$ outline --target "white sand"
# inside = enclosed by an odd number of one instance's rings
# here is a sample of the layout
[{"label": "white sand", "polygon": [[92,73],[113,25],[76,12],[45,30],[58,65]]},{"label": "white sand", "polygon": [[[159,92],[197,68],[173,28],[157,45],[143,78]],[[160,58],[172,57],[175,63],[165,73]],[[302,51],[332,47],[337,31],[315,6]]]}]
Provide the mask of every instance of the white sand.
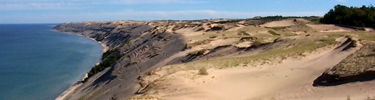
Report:
[{"label": "white sand", "polygon": [[205,76],[197,75],[198,70],[188,71],[181,71],[164,77],[155,82],[159,89],[152,89],[148,91],[148,95],[168,100],[196,100],[194,99],[205,100],[261,100],[263,99],[268,100],[272,99],[281,100],[299,99],[320,100],[318,99],[327,100],[336,100],[334,99],[345,100],[349,95],[351,99],[364,99],[367,97],[375,97],[375,81],[352,83],[337,86],[325,87],[313,87],[312,85],[314,80],[318,77],[327,69],[335,65],[352,53],[359,49],[359,47],[345,51],[341,51],[343,48],[332,50],[326,50],[311,54],[301,60],[292,59],[284,60],[281,64],[273,65],[264,65],[256,67],[238,67],[223,69],[209,69],[208,71],[209,75]]},{"label": "white sand", "polygon": [[259,26],[266,27],[280,27],[291,26],[296,24],[296,22],[294,22],[294,19],[288,19],[284,20],[276,21],[269,22],[261,25]]}]

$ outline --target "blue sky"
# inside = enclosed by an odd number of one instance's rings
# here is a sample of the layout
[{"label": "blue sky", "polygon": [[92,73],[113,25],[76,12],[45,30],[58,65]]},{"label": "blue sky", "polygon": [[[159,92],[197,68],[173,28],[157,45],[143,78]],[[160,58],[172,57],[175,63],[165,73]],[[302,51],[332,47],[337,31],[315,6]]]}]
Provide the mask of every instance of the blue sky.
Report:
[{"label": "blue sky", "polygon": [[156,0],[0,0],[0,23],[57,23],[68,22],[91,21],[102,21],[125,20],[190,20],[199,19],[222,18],[251,18],[255,16],[269,16],[273,15],[294,16],[323,16],[328,11],[338,4],[349,6],[358,6],[375,4],[375,0],[234,0]]}]

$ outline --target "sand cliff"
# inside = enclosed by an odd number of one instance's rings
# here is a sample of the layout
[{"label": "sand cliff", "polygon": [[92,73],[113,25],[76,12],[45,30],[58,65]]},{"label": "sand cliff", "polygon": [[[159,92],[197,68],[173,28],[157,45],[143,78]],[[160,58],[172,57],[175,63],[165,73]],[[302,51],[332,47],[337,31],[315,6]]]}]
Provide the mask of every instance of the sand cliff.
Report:
[{"label": "sand cliff", "polygon": [[[77,22],[63,23],[53,28],[58,31],[67,32],[92,38],[108,47],[108,51],[103,54],[103,63],[112,57],[119,58],[113,63],[107,64],[106,68],[94,73],[80,85],[73,89],[61,99],[85,99],[89,100],[118,99],[143,99],[210,99],[214,100],[221,99],[225,100],[230,99],[339,99],[350,97],[358,99],[375,96],[371,93],[375,92],[374,88],[368,87],[375,84],[372,80],[368,80],[363,83],[371,85],[357,85],[362,83],[345,84],[332,87],[316,87],[314,82],[320,81],[318,77],[326,76],[324,72],[329,73],[328,69],[334,68],[351,54],[357,51],[372,52],[371,50],[361,50],[362,43],[374,41],[370,37],[375,35],[373,31],[358,31],[333,25],[317,24],[310,23],[311,18],[298,18],[273,21],[268,19],[250,19],[234,20],[228,19],[181,21],[123,21],[101,22]],[[207,70],[208,75],[199,75],[199,70]],[[373,66],[369,66],[360,73],[368,73]],[[361,90],[350,92],[342,92],[350,88]],[[330,92],[337,92],[341,95],[331,95]],[[374,64],[370,61],[367,65]],[[349,74],[353,76],[359,74]]]}]

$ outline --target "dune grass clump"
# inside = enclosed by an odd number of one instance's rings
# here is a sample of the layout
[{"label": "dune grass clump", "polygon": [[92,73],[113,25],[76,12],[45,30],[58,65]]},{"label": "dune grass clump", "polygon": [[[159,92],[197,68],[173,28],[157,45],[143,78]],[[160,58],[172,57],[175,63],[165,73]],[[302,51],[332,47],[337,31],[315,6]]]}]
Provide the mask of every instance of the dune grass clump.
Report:
[{"label": "dune grass clump", "polygon": [[353,41],[349,44],[350,46],[351,47],[357,47],[357,41],[355,40],[351,40]]},{"label": "dune grass clump", "polygon": [[259,41],[255,41],[251,44],[255,47],[259,47],[262,43]]},{"label": "dune grass clump", "polygon": [[333,74],[337,75],[346,76],[355,75],[361,72],[364,72],[373,68],[374,68],[375,63],[374,58],[375,60],[375,42],[363,42],[363,47],[354,53],[350,55],[345,59],[343,60],[329,71],[335,72]]},{"label": "dune grass clump", "polygon": [[208,75],[207,69],[203,67],[204,68],[199,69],[198,75]]},{"label": "dune grass clump", "polygon": [[193,51],[188,53],[188,55],[193,56],[199,56],[204,54],[206,50],[207,49],[201,49],[203,50],[199,50]]},{"label": "dune grass clump", "polygon": [[250,36],[250,34],[244,31],[240,31],[236,34],[241,35],[245,35]]},{"label": "dune grass clump", "polygon": [[269,30],[268,33],[269,33],[276,36],[281,36],[281,34],[279,34],[272,30]]}]

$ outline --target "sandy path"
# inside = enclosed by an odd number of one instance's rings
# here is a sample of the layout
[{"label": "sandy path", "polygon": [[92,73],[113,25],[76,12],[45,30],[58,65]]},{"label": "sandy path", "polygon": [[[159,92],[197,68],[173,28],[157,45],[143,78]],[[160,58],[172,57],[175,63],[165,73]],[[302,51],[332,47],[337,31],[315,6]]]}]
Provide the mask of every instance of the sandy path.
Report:
[{"label": "sandy path", "polygon": [[331,51],[329,50],[315,54],[310,55],[302,60],[287,60],[280,64],[274,65],[266,65],[255,67],[238,67],[223,69],[209,69],[208,71],[209,75],[205,76],[196,75],[197,71],[181,71],[162,78],[161,80],[155,83],[162,88],[160,89],[150,90],[148,93],[153,96],[169,100],[192,100],[197,99],[220,100],[241,100],[282,99],[310,99],[314,100],[319,99],[338,99],[345,100],[349,96],[352,98],[362,99],[375,96],[375,86],[375,82],[372,81],[363,83],[354,83],[337,86],[327,87],[313,87],[312,85],[314,80],[327,69],[335,65],[352,53],[359,49],[359,47],[345,51],[340,51],[344,48],[335,49]]}]

